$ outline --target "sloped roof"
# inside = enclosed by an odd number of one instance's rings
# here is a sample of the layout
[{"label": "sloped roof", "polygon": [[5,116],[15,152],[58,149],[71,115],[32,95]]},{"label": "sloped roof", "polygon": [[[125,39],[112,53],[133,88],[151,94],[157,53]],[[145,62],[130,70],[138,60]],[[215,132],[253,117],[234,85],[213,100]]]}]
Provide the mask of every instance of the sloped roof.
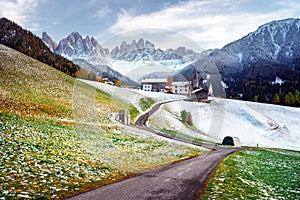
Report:
[{"label": "sloped roof", "polygon": [[144,79],[140,82],[143,83],[167,83],[167,79]]},{"label": "sloped roof", "polygon": [[207,92],[209,91],[205,88],[197,88],[199,89],[195,89],[195,90],[191,92],[193,93],[197,93],[203,91],[207,91]]},{"label": "sloped roof", "polygon": [[183,81],[179,82],[172,82],[172,85],[177,86],[181,86],[190,85],[190,82],[188,81]]}]

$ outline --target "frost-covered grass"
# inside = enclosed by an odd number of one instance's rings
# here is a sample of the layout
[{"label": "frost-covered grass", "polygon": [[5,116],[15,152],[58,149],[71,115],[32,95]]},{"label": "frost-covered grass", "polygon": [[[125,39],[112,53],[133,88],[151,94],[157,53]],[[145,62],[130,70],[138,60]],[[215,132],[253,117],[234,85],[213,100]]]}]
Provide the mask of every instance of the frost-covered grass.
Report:
[{"label": "frost-covered grass", "polygon": [[63,197],[79,191],[91,187],[90,184],[101,181],[105,182],[112,177],[121,173],[96,159],[95,159],[82,148],[82,143],[74,127],[63,126],[54,121],[42,121],[34,119],[25,119],[19,116],[5,114],[1,112],[0,117],[0,181],[0,197],[4,199],[29,198],[37,198],[46,199]]},{"label": "frost-covered grass", "polygon": [[140,135],[138,131],[133,128],[128,131],[125,127],[121,127],[111,119],[110,114],[120,109],[129,109],[133,116],[137,116],[140,112],[133,105],[116,98],[109,94],[70,77],[50,67],[10,49],[0,45],[0,178],[0,199],[59,199],[119,180],[182,159],[200,154],[201,150],[162,141],[153,137]]},{"label": "frost-covered grass", "polygon": [[300,178],[300,151],[294,151],[271,149],[248,148],[249,149],[235,153],[226,158],[218,167],[208,184],[204,194],[200,199],[299,199],[300,193],[300,186],[299,182]]},{"label": "frost-covered grass", "polygon": [[197,149],[181,146],[163,141],[159,141],[149,136],[143,136],[137,137],[129,133],[124,128],[116,128],[105,131],[99,134],[99,131],[87,130],[83,127],[81,132],[83,132],[84,141],[83,145],[88,147],[88,151],[94,155],[95,157],[103,162],[108,163],[114,168],[118,169],[125,173],[133,174],[138,173],[152,169],[158,166],[199,154],[205,152]]},{"label": "frost-covered grass", "polygon": [[59,118],[71,118],[72,114],[72,100],[71,102],[74,79],[58,71],[32,59],[30,59],[14,51],[10,51],[9,49],[1,48],[0,51],[0,68],[1,72],[0,79],[0,110],[25,116],[54,117]]},{"label": "frost-covered grass", "polygon": [[127,176],[143,172],[180,159],[199,154],[199,150],[184,147],[159,141],[149,138],[141,138],[131,135],[116,127],[98,127],[98,129],[87,127],[83,129],[73,126],[63,125],[58,121],[43,121],[35,119],[25,119],[19,116],[6,114],[1,112],[0,117],[0,192],[0,197],[8,199],[12,199],[24,197],[29,198],[60,198],[68,196],[99,186],[107,184]]}]

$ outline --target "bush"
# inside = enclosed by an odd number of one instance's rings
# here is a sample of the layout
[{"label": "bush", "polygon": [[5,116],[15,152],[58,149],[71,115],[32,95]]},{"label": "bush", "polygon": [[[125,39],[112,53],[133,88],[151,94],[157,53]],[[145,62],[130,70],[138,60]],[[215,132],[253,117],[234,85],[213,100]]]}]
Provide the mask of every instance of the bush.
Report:
[{"label": "bush", "polygon": [[184,110],[182,111],[181,112],[181,118],[182,122],[187,124],[191,126],[193,125],[192,120],[192,118],[191,113]]}]

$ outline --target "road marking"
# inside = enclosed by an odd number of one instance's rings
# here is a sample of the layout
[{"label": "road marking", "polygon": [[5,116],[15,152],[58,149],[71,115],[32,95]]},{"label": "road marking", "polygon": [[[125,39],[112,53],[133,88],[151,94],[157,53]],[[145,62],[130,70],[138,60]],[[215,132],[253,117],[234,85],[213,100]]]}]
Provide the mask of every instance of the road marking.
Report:
[{"label": "road marking", "polygon": [[191,169],[189,168],[186,169],[182,172],[178,173],[179,177],[180,176],[185,173],[189,171]]},{"label": "road marking", "polygon": [[168,179],[165,180],[164,183],[170,181],[169,177]]}]

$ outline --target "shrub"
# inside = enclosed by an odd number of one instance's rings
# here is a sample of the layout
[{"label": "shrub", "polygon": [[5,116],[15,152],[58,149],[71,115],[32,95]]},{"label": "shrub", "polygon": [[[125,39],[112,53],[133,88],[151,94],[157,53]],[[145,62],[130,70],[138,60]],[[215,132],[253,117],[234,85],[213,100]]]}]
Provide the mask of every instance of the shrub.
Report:
[{"label": "shrub", "polygon": [[192,126],[193,122],[192,124],[192,118],[191,113],[184,110],[182,111],[181,112],[181,118],[182,122],[188,124],[188,125]]}]

